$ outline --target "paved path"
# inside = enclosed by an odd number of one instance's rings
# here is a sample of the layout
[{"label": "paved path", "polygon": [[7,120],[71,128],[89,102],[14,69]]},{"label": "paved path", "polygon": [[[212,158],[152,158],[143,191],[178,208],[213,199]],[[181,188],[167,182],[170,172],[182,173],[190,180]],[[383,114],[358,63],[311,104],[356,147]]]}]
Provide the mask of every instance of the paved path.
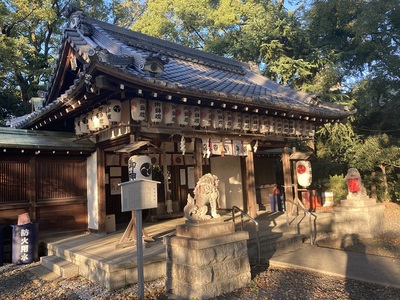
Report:
[{"label": "paved path", "polygon": [[308,245],[304,245],[301,249],[281,255],[274,255],[270,260],[270,266],[275,267],[288,267],[320,272],[321,273],[352,279],[400,288],[400,259],[391,258],[385,257],[345,251]]}]

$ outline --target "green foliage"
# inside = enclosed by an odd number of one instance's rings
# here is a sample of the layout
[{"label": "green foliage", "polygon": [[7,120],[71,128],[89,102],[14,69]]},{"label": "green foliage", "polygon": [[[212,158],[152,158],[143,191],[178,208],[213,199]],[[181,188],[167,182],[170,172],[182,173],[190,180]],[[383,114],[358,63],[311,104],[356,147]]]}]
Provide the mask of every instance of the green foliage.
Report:
[{"label": "green foliage", "polygon": [[329,176],[329,179],[326,184],[326,190],[333,191],[334,203],[338,203],[341,200],[346,199],[348,192],[347,188],[346,179],[344,175],[332,175],[334,176]]}]

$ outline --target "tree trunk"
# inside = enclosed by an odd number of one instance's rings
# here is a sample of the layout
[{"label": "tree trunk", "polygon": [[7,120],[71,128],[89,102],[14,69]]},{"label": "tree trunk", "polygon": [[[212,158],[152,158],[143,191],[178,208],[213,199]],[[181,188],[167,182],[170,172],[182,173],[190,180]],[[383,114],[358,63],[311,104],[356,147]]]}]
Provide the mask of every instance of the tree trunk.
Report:
[{"label": "tree trunk", "polygon": [[388,185],[387,180],[386,170],[385,165],[381,164],[379,167],[381,170],[383,175],[382,177],[383,179],[384,195],[382,200],[384,201],[388,201],[389,199]]}]

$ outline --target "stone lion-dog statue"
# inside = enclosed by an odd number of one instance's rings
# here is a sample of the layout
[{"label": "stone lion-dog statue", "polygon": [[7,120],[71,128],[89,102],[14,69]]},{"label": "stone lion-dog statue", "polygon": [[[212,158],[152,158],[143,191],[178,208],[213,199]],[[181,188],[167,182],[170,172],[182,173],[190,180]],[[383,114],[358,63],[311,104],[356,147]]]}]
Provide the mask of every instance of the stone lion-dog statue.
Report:
[{"label": "stone lion-dog statue", "polygon": [[[202,220],[207,220],[213,218],[219,218],[220,216],[217,212],[217,206],[219,206],[219,193],[218,188],[219,180],[217,176],[209,173],[202,176],[197,183],[193,193],[194,193],[194,198],[189,194],[188,194],[186,207],[185,205],[184,210],[185,217],[189,220],[195,221]],[[210,204],[210,214],[206,214],[208,213],[208,204]]]}]

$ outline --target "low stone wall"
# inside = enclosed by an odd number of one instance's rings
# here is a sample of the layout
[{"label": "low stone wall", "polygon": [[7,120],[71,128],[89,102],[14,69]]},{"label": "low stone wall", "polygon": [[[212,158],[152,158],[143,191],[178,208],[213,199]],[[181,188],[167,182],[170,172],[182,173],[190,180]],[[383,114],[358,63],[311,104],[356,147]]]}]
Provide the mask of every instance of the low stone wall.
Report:
[{"label": "low stone wall", "polygon": [[348,235],[358,235],[361,237],[365,237],[369,238],[374,237],[382,233],[384,216],[384,205],[380,203],[376,203],[375,199],[368,198],[366,199],[349,200],[351,199],[341,200],[341,206],[334,207],[335,217],[335,223],[334,230],[335,234],[341,237]]}]

